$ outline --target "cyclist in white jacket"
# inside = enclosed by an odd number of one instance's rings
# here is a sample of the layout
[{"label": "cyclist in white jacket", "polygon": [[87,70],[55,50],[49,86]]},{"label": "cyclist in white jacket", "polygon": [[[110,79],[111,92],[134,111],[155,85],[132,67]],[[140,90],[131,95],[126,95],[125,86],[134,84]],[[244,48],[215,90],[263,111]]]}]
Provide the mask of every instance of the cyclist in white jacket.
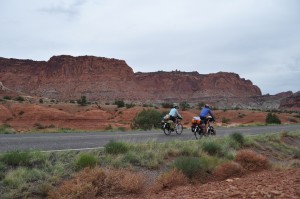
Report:
[{"label": "cyclist in white jacket", "polygon": [[172,109],[171,109],[169,113],[170,117],[170,121],[171,120],[173,121],[172,128],[174,128],[174,123],[175,123],[177,118],[182,119],[182,117],[177,110],[179,108],[178,105],[174,105]]}]

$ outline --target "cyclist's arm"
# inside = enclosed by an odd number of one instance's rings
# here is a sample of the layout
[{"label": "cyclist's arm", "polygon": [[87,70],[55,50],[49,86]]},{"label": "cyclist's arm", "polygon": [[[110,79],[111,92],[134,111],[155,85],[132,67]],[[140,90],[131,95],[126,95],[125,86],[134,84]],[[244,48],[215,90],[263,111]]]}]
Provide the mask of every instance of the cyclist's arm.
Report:
[{"label": "cyclist's arm", "polygon": [[215,117],[212,111],[210,110],[209,109],[209,113],[212,117],[212,121],[215,121]]}]

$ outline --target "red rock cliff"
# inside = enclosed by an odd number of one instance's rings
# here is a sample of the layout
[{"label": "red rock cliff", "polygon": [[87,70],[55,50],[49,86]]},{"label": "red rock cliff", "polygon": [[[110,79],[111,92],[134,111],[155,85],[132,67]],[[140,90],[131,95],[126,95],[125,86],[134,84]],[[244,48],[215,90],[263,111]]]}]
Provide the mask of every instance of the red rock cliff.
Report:
[{"label": "red rock cliff", "polygon": [[169,72],[136,73],[122,60],[90,56],[83,56],[75,57],[63,55],[64,56],[52,56],[48,62],[41,61],[23,60],[0,58],[0,81],[7,87],[14,90],[41,97],[55,98],[61,100],[66,100],[77,99],[84,94],[90,100],[111,100],[120,99],[145,102],[149,101],[167,101],[165,100],[197,102],[204,97],[242,97],[261,96],[261,91],[257,86],[253,85],[250,80],[246,80],[233,73],[220,72],[214,74],[202,75],[197,72],[181,72],[177,71]]}]

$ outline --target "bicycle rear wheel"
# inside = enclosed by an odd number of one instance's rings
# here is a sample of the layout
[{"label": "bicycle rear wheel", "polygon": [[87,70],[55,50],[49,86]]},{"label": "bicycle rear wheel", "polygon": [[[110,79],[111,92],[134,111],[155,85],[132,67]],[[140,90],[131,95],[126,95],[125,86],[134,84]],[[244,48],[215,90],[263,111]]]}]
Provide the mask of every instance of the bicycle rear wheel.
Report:
[{"label": "bicycle rear wheel", "polygon": [[176,124],[175,129],[176,133],[179,135],[182,133],[183,129],[183,125],[180,123],[178,124]]},{"label": "bicycle rear wheel", "polygon": [[195,127],[193,133],[194,131],[194,135],[196,139],[201,139],[202,138],[204,134],[202,128],[199,126],[197,126]]}]

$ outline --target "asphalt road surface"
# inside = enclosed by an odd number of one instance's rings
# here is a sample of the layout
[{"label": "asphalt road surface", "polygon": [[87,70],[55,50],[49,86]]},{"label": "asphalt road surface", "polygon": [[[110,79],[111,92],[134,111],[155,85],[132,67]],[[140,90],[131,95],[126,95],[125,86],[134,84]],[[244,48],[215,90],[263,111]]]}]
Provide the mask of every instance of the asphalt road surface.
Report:
[{"label": "asphalt road surface", "polygon": [[[98,148],[103,148],[110,140],[137,143],[151,141],[163,142],[173,140],[196,140],[190,129],[184,129],[182,135],[177,135],[174,131],[168,136],[165,135],[162,130],[142,131],[118,132],[111,132],[77,133],[56,133],[22,134],[0,134],[0,152],[20,150],[32,150],[49,151],[72,150],[84,150]],[[219,127],[216,128],[217,136],[222,136],[231,134],[237,132],[244,134],[250,135],[288,131],[300,131],[300,124],[295,125],[281,125],[269,126],[247,127],[231,127],[233,128]]]}]

